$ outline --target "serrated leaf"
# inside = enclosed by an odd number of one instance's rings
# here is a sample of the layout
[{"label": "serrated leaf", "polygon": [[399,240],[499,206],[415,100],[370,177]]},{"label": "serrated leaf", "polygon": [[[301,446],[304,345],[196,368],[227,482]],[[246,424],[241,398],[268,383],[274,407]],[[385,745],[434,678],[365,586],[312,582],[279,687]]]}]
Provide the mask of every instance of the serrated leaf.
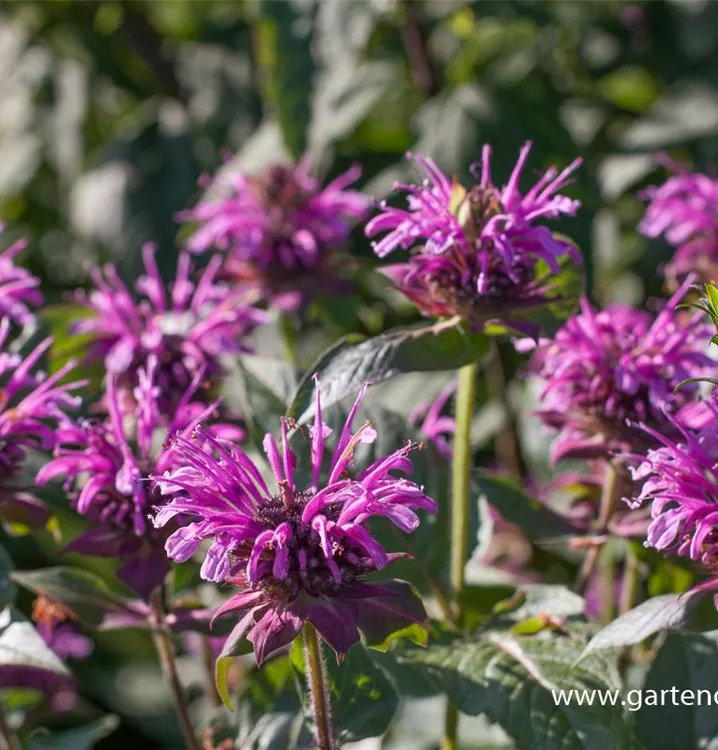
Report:
[{"label": "serrated leaf", "polygon": [[451,370],[481,359],[489,352],[489,341],[486,336],[469,332],[462,327],[460,321],[452,319],[431,325],[391,330],[373,338],[357,343],[357,336],[352,336],[341,340],[321,355],[300,383],[289,410],[289,415],[304,424],[313,416],[315,388],[312,375],[317,374],[321,383],[322,409],[326,408],[349,396],[356,394],[365,382],[379,383],[402,373]]},{"label": "serrated leaf", "polygon": [[[331,702],[331,710],[342,742],[353,742],[382,735],[389,725],[398,706],[398,698],[393,686],[387,677],[370,658],[362,645],[358,644],[350,649],[340,666],[334,658],[325,659],[325,670]],[[291,652],[292,665],[295,670],[302,696],[306,720],[311,725],[313,718],[307,686],[305,658],[301,639],[295,639]]]},{"label": "serrated leaf", "polygon": [[44,595],[67,606],[78,618],[91,626],[99,626],[107,614],[113,612],[122,612],[126,610],[125,604],[122,598],[112,593],[100,577],[84,569],[61,566],[53,568],[46,568],[33,571],[14,571],[11,577],[15,582],[39,595]]},{"label": "serrated leaf", "polygon": [[[663,750],[704,750],[715,747],[718,736],[718,714],[712,701],[700,701],[698,691],[707,689],[713,697],[718,691],[718,634],[694,635],[670,633],[651,666],[640,697],[640,708],[637,712],[636,731],[639,739],[646,748],[659,748]],[[685,690],[691,702],[681,700]],[[671,697],[667,700],[658,699],[667,692]]]},{"label": "serrated leaf", "polygon": [[698,607],[708,592],[704,590],[695,589],[681,594],[667,594],[651,598],[617,618],[595,635],[586,647],[581,658],[604,649],[613,649],[634,645],[663,630],[699,629],[703,622],[703,629],[715,627],[718,623],[712,601],[706,602],[706,607]]},{"label": "serrated leaf", "polygon": [[554,747],[569,750],[600,750],[607,747],[632,748],[634,741],[622,706],[578,705],[575,701],[563,706],[554,697],[553,692],[563,690],[619,690],[621,683],[615,663],[603,655],[593,655],[590,660],[573,667],[580,653],[580,644],[568,637],[514,637],[507,633],[491,632],[466,639],[459,638],[431,644],[427,649],[402,649],[396,656],[400,661],[422,669],[462,712],[472,715],[483,713],[496,722],[515,740],[520,749],[531,750],[540,747]]}]

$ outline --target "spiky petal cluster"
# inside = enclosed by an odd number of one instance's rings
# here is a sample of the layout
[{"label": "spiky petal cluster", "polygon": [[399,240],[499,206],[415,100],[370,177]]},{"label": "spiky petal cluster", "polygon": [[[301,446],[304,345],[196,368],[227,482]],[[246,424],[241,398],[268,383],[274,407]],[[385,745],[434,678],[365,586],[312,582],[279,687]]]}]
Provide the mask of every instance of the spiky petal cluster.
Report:
[{"label": "spiky petal cluster", "polygon": [[77,296],[91,314],[74,325],[73,332],[92,336],[90,358],[103,360],[107,371],[116,376],[119,387],[130,394],[138,384],[140,369],[146,369],[149,356],[155,357],[158,364],[154,383],[162,392],[162,412],[172,413],[197,374],[202,370],[208,384],[214,383],[221,370],[220,355],[248,350],[247,336],[255,326],[265,321],[267,314],[247,304],[225,284],[217,283],[216,276],[222,259],[216,257],[211,260],[196,284],[192,280],[192,267],[187,253],[180,254],[175,280],[167,294],[154,257],[154,247],[148,244],[142,249],[146,273],[134,284],[140,299],[136,299],[120,278],[113,265],[91,271],[95,290]]},{"label": "spiky petal cluster", "polygon": [[360,177],[360,167],[354,167],[325,186],[309,174],[309,160],[305,157],[294,167],[276,164],[258,175],[249,177],[237,171],[217,177],[208,197],[202,200],[192,209],[179,215],[180,220],[199,223],[199,227],[188,240],[187,247],[192,252],[201,253],[214,249],[225,251],[225,270],[228,275],[252,284],[276,305],[290,307],[297,304],[318,284],[333,286],[338,251],[346,250],[353,224],[366,215],[370,199],[358,191],[346,189]]},{"label": "spiky petal cluster", "polygon": [[646,236],[652,238],[662,237],[677,250],[666,269],[669,281],[681,281],[690,273],[696,273],[705,283],[718,277],[718,181],[700,173],[690,173],[672,164],[676,172],[661,185],[649,187],[642,193],[649,201],[645,214],[639,225],[639,231]]},{"label": "spiky petal cluster", "polygon": [[[166,415],[160,407],[162,394],[157,382],[157,360],[150,356],[147,370],[139,370],[140,383],[133,394],[139,407],[133,423],[122,413],[116,375],[108,374],[106,401],[109,414],[108,419],[86,420],[75,423],[68,421],[57,431],[57,445],[54,458],[39,470],[36,481],[40,486],[59,477],[65,477],[65,486],[75,510],[91,522],[90,527],[67,546],[68,550],[99,557],[118,558],[123,562],[117,572],[118,577],[141,596],[147,597],[152,589],[164,579],[169,567],[163,548],[165,537],[154,528],[149,518],[154,500],[152,486],[145,480],[150,472],[163,471],[173,464],[173,452],[164,448],[158,452],[154,448],[158,435],[164,436],[167,424]],[[191,431],[197,419],[203,419],[213,412],[216,404],[206,407],[191,400],[202,377],[201,371],[179,402],[170,422],[170,429]]]},{"label": "spiky petal cluster", "polygon": [[[382,204],[380,213],[366,225],[367,236],[388,232],[373,248],[381,259],[398,249],[415,251],[408,262],[384,268],[400,290],[428,317],[462,316],[471,320],[481,320],[504,312],[543,304],[550,293],[550,278],[560,271],[560,260],[566,256],[581,260],[573,244],[555,237],[542,221],[575,215],[580,203],[559,193],[580,164],[578,159],[561,172],[551,167],[526,194],[520,192],[519,183],[531,146],[528,142],[521,150],[518,161],[506,184],[500,189],[492,182],[489,145],[483,147],[479,182],[468,190],[442,173],[431,158],[420,155],[413,157],[427,176],[421,185],[397,185],[407,196],[408,209],[401,209]],[[544,263],[546,271],[537,279],[537,264]]]},{"label": "spiky petal cluster", "polygon": [[646,545],[664,552],[691,558],[713,573],[718,572],[718,433],[714,425],[718,410],[712,403],[712,425],[700,430],[688,430],[677,422],[672,423],[677,437],[668,437],[647,427],[659,447],[648,451],[645,456],[633,456],[638,464],[631,470],[634,479],[641,492],[627,501],[633,508],[650,502],[652,520],[648,529]]},{"label": "spiky petal cluster", "polygon": [[23,328],[34,326],[35,316],[31,308],[43,305],[44,298],[39,289],[40,280],[25,269],[15,264],[15,257],[27,247],[28,243],[26,239],[20,239],[14,243],[0,254],[0,318],[7,318]]},{"label": "spiky petal cluster", "polygon": [[272,493],[250,458],[230,442],[215,440],[202,429],[196,433],[206,448],[179,436],[173,446],[186,465],[155,478],[163,493],[181,493],[159,510],[154,522],[160,527],[180,515],[194,520],[169,536],[166,549],[173,561],[187,561],[206,538],[212,540],[200,573],[210,581],[228,581],[243,589],[219,608],[217,615],[237,611],[242,617],[232,637],[234,641],[247,633],[260,664],[267,655],[291,641],[308,620],[340,657],[359,640],[359,630],[368,638],[382,640],[393,631],[424,619],[424,609],[409,585],[399,581],[368,583],[360,580],[365,574],[384,569],[395,556],[386,552],[370,532],[366,522],[374,516],[383,516],[407,533],[415,530],[420,521],[413,508],[435,512],[438,506],[414,482],[394,476],[393,472],[409,473],[411,443],[356,473],[352,464],[357,445],[375,440],[376,430],[367,422],[354,432],[351,426],[365,390],[358,396],[331,454],[326,482],[321,480],[325,454],[325,439],[330,431],[322,419],[318,384],[315,421],[311,431],[311,486],[297,487],[295,476],[296,457],[288,443],[288,423],[283,420],[281,449],[269,433],[264,439],[264,449],[278,488]]},{"label": "spiky petal cluster", "polygon": [[699,313],[694,316],[675,309],[686,289],[686,283],[657,316],[622,305],[612,305],[598,312],[584,298],[580,311],[563,325],[554,338],[541,344],[532,362],[532,368],[547,382],[540,396],[543,409],[537,413],[544,423],[561,431],[553,444],[551,456],[554,462],[567,457],[593,458],[607,455],[613,451],[635,449],[646,443],[647,435],[635,423],[645,423],[657,429],[672,427],[665,411],[676,411],[687,405],[696,392],[696,384],[688,384],[674,395],[674,387],[688,378],[703,376],[712,369],[713,363],[707,353],[711,332]]},{"label": "spiky petal cluster", "polygon": [[52,343],[52,339],[48,338],[39,344],[26,357],[12,350],[10,338],[11,324],[7,317],[0,321],[0,513],[8,524],[18,523],[40,526],[49,516],[43,503],[27,493],[18,490],[17,481],[23,470],[28,450],[51,450],[56,444],[56,425],[66,418],[65,412],[79,407],[79,399],[72,394],[85,383],[79,382],[62,383],[74,365],[70,363],[49,377],[39,368],[39,362]]}]

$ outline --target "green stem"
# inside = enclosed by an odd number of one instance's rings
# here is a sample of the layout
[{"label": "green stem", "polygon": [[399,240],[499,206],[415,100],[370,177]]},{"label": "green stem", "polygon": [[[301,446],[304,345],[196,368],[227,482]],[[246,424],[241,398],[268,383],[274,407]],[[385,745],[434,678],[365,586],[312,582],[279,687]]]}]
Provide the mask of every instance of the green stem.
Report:
[{"label": "green stem", "polygon": [[[451,544],[450,590],[452,606],[458,626],[463,627],[463,618],[462,605],[465,587],[465,570],[469,549],[469,518],[471,455],[470,433],[476,395],[478,364],[474,363],[460,369],[458,373],[458,386],[456,402],[456,426],[454,440],[452,471]],[[458,715],[454,706],[450,702],[447,706],[442,750],[455,750],[457,741]]]},{"label": "green stem", "polygon": [[[620,500],[622,488],[622,468],[614,461],[607,461],[605,465],[605,473],[601,496],[598,523],[595,533],[600,534],[605,533],[609,523]],[[582,565],[575,587],[576,591],[582,593],[593,574],[601,556],[599,546],[594,546],[589,549]],[[605,559],[601,565],[609,566]]]},{"label": "green stem", "polygon": [[297,328],[296,319],[290,315],[282,313],[280,316],[279,321],[282,334],[285,357],[288,363],[294,367],[298,367],[297,336]]},{"label": "green stem", "polygon": [[164,678],[170,689],[172,694],[182,736],[187,750],[201,750],[189,716],[189,703],[187,695],[179,678],[174,651],[169,632],[166,626],[163,599],[163,587],[159,586],[152,591],[150,598],[150,622],[155,645]]},{"label": "green stem", "polygon": [[0,704],[0,748],[3,750],[21,750],[21,744],[19,740],[8,724],[1,703]]},{"label": "green stem", "polygon": [[308,684],[315,721],[318,750],[333,750],[337,747],[331,713],[330,701],[320,643],[315,628],[308,622],[304,628],[304,642]]}]

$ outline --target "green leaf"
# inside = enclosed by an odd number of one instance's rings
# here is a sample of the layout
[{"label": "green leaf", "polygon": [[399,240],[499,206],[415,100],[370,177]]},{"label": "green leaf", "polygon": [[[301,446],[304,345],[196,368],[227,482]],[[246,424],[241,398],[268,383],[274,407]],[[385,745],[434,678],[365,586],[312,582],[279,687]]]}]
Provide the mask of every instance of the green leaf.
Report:
[{"label": "green leaf", "polygon": [[16,587],[10,577],[13,567],[12,560],[4,546],[0,545],[0,610],[14,602],[16,594]]},{"label": "green leaf", "polygon": [[402,373],[421,371],[435,371],[452,370],[483,358],[489,350],[489,341],[486,336],[467,331],[456,318],[431,325],[392,330],[360,343],[355,335],[341,340],[321,355],[300,383],[289,410],[289,416],[297,419],[299,423],[306,423],[314,414],[314,373],[320,379],[323,410],[349,396],[356,394],[365,382],[379,383]]},{"label": "green leaf", "polygon": [[233,657],[246,654],[252,652],[252,646],[245,636],[246,630],[237,624],[229,634],[217,659],[215,665],[215,681],[218,692],[223,702],[228,709],[232,710],[231,696],[229,692],[228,681]]},{"label": "green leaf", "polygon": [[61,566],[53,568],[46,568],[33,571],[14,571],[11,576],[14,581],[39,595],[44,595],[67,606],[78,618],[93,627],[100,625],[108,612],[120,612],[126,609],[123,599],[110,592],[103,580],[93,573],[82,569]]},{"label": "green leaf", "polygon": [[300,12],[297,4],[290,2],[265,2],[260,5],[259,39],[258,52],[261,67],[265,76],[266,91],[283,134],[286,145],[297,159],[305,151],[307,143],[307,133],[311,117],[312,91],[315,67],[312,55],[311,35],[313,24],[310,14]]},{"label": "green leaf", "polygon": [[120,723],[119,716],[110,714],[88,725],[60,732],[37,736],[30,741],[28,750],[91,750],[100,741],[116,730]]},{"label": "green leaf", "polygon": [[532,541],[553,539],[575,533],[575,529],[563,519],[523,491],[513,479],[506,477],[484,475],[475,480],[480,491],[505,519],[519,527]]},{"label": "green leaf", "polygon": [[583,598],[562,585],[540,584],[526,584],[519,589],[518,595],[506,603],[500,602],[495,609],[503,619],[516,623],[527,619],[549,615],[553,617],[566,618],[583,615],[585,608],[585,602]]},{"label": "green leaf", "polygon": [[[342,742],[353,742],[382,735],[389,725],[398,706],[398,697],[389,679],[376,665],[361,645],[357,644],[350,649],[340,666],[333,657],[325,658],[325,669],[333,714]],[[297,676],[302,696],[306,721],[311,725],[313,721],[310,698],[308,693],[304,652],[301,639],[295,639],[291,652],[291,660]]]},{"label": "green leaf", "polygon": [[710,629],[718,625],[712,599],[706,601],[704,606],[699,606],[709,592],[704,590],[695,589],[679,594],[667,594],[651,598],[616,619],[596,634],[585,648],[582,658],[603,649],[614,649],[639,643],[650,636],[664,630]]},{"label": "green leaf", "polygon": [[[646,748],[659,748],[663,750],[698,750],[714,746],[718,731],[718,713],[711,699],[718,691],[718,634],[692,635],[670,633],[651,667],[640,695],[636,693],[627,695],[627,702],[631,708],[639,706],[636,719],[636,731],[639,739]],[[709,701],[699,694],[699,690],[710,691]],[[668,699],[661,700],[661,695]]]},{"label": "green leaf", "polygon": [[515,740],[519,748],[533,750],[538,747],[597,750],[609,747],[626,748],[633,747],[631,731],[621,706],[579,705],[575,702],[560,706],[552,695],[555,690],[620,690],[621,682],[615,663],[604,655],[594,655],[587,661],[573,667],[580,653],[580,645],[573,638],[542,635],[538,637],[514,637],[506,633],[490,632],[467,639],[456,638],[432,644],[426,649],[403,649],[396,655],[399,660],[423,670],[462,712],[472,715],[483,713],[496,722]]}]

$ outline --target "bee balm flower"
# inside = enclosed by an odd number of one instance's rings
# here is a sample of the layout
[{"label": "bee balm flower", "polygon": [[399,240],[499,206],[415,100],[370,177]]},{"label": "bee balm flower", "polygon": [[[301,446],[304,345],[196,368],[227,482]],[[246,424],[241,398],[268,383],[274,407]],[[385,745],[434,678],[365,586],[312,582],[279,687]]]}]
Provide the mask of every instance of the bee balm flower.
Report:
[{"label": "bee balm flower", "polygon": [[410,472],[409,452],[417,446],[409,444],[356,473],[352,464],[357,445],[375,440],[376,430],[367,422],[352,432],[352,423],[364,392],[359,395],[343,427],[330,460],[326,481],[321,481],[328,427],[322,420],[319,389],[317,385],[316,418],[310,431],[311,483],[304,488],[295,482],[296,457],[288,444],[288,423],[283,420],[281,449],[268,433],[263,446],[278,487],[272,493],[250,458],[229,441],[216,440],[203,430],[195,431],[202,444],[177,436],[172,448],[184,459],[182,467],[154,477],[163,492],[174,495],[167,505],[159,509],[154,522],[160,527],[179,515],[193,520],[167,538],[166,553],[177,562],[187,561],[205,540],[211,540],[200,574],[207,580],[228,582],[240,588],[215,614],[237,612],[242,616],[231,638],[247,636],[253,644],[258,662],[293,639],[308,620],[340,658],[358,640],[360,631],[373,642],[384,640],[391,632],[426,619],[423,606],[411,587],[402,581],[363,582],[364,575],[384,569],[398,555],[388,554],[371,533],[367,521],[381,515],[405,532],[414,531],[420,522],[414,508],[436,513],[437,505],[415,483],[394,474]]},{"label": "bee balm flower", "polygon": [[479,183],[468,189],[444,175],[430,157],[418,155],[414,159],[428,177],[421,185],[398,185],[407,195],[407,209],[381,205],[381,213],[367,223],[366,233],[369,237],[386,232],[385,236],[374,244],[374,252],[382,259],[397,250],[413,250],[408,262],[389,266],[383,269],[401,291],[428,317],[448,317],[459,315],[477,325],[489,318],[544,304],[551,295],[551,278],[560,272],[560,261],[565,255],[580,260],[577,250],[570,242],[555,237],[542,222],[576,214],[580,202],[559,194],[580,164],[578,159],[561,172],[551,167],[526,194],[521,194],[518,184],[532,145],[528,142],[521,150],[518,161],[505,186],[500,189],[492,182],[489,145],[483,147]]}]

